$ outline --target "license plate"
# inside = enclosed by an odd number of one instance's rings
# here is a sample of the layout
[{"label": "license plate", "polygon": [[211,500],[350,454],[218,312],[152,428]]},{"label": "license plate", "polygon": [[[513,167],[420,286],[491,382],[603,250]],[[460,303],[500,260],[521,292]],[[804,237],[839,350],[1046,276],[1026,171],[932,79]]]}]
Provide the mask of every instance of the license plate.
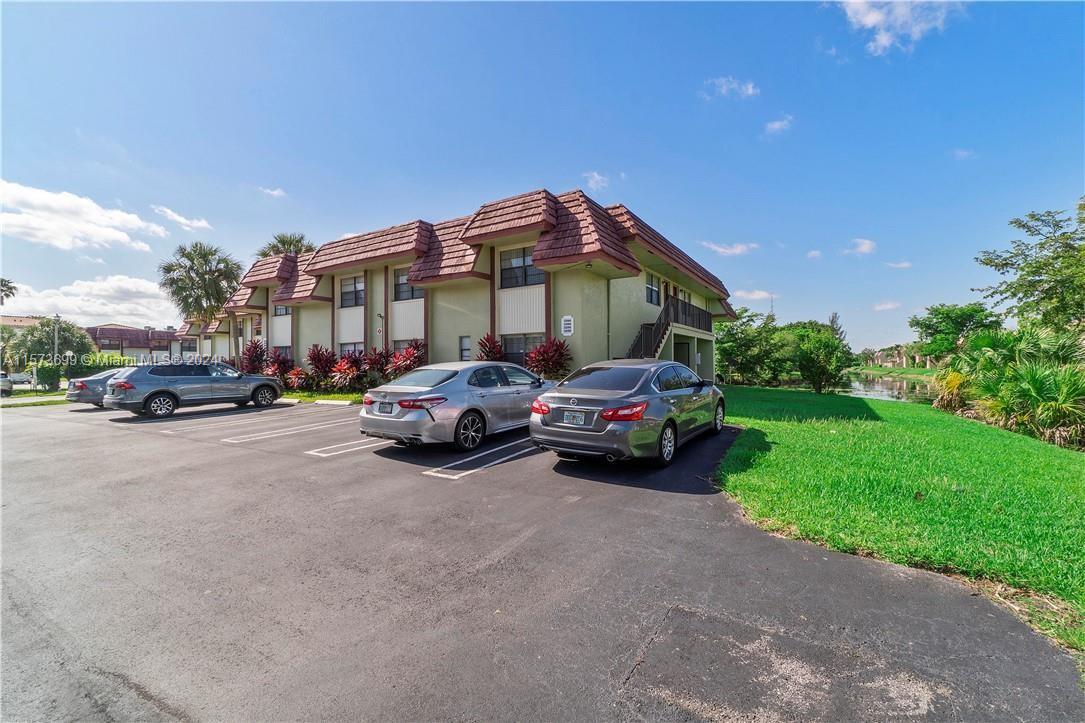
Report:
[{"label": "license plate", "polygon": [[378,405],[378,413],[383,414],[391,414],[393,406],[391,402],[380,402]]},{"label": "license plate", "polygon": [[563,422],[566,424],[583,425],[585,421],[585,412],[579,412],[565,411],[563,417]]}]

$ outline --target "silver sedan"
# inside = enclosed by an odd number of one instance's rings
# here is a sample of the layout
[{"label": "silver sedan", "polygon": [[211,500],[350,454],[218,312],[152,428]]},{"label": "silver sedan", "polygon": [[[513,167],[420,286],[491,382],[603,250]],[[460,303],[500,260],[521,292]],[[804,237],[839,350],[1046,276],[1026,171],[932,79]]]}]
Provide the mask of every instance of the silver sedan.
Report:
[{"label": "silver sedan", "polygon": [[631,458],[653,458],[661,465],[670,464],[679,446],[703,432],[717,434],[723,429],[725,409],[723,394],[712,382],[702,379],[685,365],[669,361],[650,359],[600,362],[578,369],[533,403],[530,430],[532,441],[540,448],[557,452],[560,457],[577,459],[588,457],[605,458],[609,461]]},{"label": "silver sedan", "polygon": [[544,381],[524,368],[511,363],[474,361],[427,365],[411,371],[389,383],[372,389],[365,394],[360,415],[360,430],[363,435],[391,439],[404,444],[452,443],[461,451],[475,450],[486,435],[528,425],[532,404],[539,394],[553,388],[553,382]]},{"label": "silver sedan", "polygon": [[103,398],[107,389],[107,384],[121,369],[117,368],[86,377],[75,379],[69,381],[65,397],[67,401],[86,403],[99,407],[103,407]]}]

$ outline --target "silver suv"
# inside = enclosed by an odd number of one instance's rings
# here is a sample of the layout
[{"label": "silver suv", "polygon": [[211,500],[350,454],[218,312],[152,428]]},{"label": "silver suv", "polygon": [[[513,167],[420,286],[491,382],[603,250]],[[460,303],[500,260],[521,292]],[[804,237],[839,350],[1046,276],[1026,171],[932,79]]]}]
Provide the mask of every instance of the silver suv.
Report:
[{"label": "silver suv", "polygon": [[232,402],[242,407],[251,401],[257,407],[270,406],[284,391],[278,379],[270,376],[243,373],[225,363],[165,363],[127,367],[119,371],[107,384],[105,395],[102,400],[105,407],[158,417],[169,417],[178,407]]}]

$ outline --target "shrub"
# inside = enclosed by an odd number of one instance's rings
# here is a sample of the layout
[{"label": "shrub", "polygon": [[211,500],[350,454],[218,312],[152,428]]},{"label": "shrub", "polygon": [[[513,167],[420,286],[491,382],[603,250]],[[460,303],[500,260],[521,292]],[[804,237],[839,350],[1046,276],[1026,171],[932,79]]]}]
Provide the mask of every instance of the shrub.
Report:
[{"label": "shrub", "polygon": [[134,365],[138,362],[134,357],[124,356],[114,353],[106,353],[98,352],[81,358],[75,363],[68,367],[66,375],[69,379],[81,376],[90,376],[105,371],[121,367]]},{"label": "shrub", "polygon": [[381,383],[386,380],[386,373],[391,357],[390,352],[386,349],[380,349],[374,346],[364,353],[362,357],[362,364],[359,368],[362,373],[366,376],[367,383],[371,386]]},{"label": "shrub", "polygon": [[245,373],[259,373],[264,370],[268,362],[268,358],[267,349],[263,341],[258,339],[252,339],[245,347],[242,352],[240,363],[240,370]]},{"label": "shrub", "polygon": [[309,382],[309,375],[305,370],[300,367],[295,367],[286,373],[286,384],[293,389],[305,389]]},{"label": "shrub", "polygon": [[341,390],[345,390],[350,388],[356,384],[360,375],[359,370],[354,358],[345,354],[336,364],[333,368],[330,377],[331,384],[337,389]]},{"label": "shrub", "polygon": [[572,354],[567,341],[552,338],[529,350],[525,356],[525,366],[534,373],[545,379],[560,379],[567,375],[572,362]]},{"label": "shrub", "polygon": [[272,349],[268,355],[267,363],[264,369],[264,373],[269,376],[277,377],[285,385],[286,383],[286,376],[294,367],[293,360],[288,356],[280,352],[276,349]]},{"label": "shrub", "polygon": [[38,387],[46,391],[55,391],[59,389],[59,384],[64,367],[48,362],[40,362],[32,365],[31,370],[36,378]]},{"label": "shrub", "polygon": [[500,342],[493,334],[487,334],[479,340],[479,350],[476,356],[476,360],[483,361],[502,361],[506,358]]},{"label": "shrub", "polygon": [[334,351],[315,343],[308,351],[306,358],[310,368],[309,372],[310,382],[314,388],[319,388],[327,381],[337,361],[337,357]]},{"label": "shrub", "polygon": [[387,365],[385,373],[386,378],[390,379],[394,379],[409,371],[416,368],[422,364],[424,360],[424,352],[421,352],[417,346],[408,346],[402,350],[393,354]]}]

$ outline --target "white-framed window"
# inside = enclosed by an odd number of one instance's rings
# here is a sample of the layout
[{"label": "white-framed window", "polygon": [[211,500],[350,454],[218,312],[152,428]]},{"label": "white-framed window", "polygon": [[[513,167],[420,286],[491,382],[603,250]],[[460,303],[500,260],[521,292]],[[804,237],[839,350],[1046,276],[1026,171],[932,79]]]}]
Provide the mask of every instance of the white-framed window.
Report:
[{"label": "white-framed window", "polygon": [[194,338],[185,338],[180,340],[180,353],[197,353],[197,340]]},{"label": "white-framed window", "polygon": [[340,279],[340,308],[346,308],[365,305],[365,277],[364,276],[349,277]]},{"label": "white-framed window", "polygon": [[424,297],[424,288],[412,286],[408,283],[409,266],[394,270],[394,293],[393,300],[398,301],[416,299],[420,299]]},{"label": "white-framed window", "polygon": [[273,309],[273,316],[287,316],[292,315],[292,307],[283,305],[275,305]]},{"label": "white-framed window", "polygon": [[678,290],[678,298],[688,304],[692,303],[691,302],[691,296],[690,292],[680,288]]},{"label": "white-framed window", "polygon": [[502,347],[506,361],[512,362],[520,365],[524,365],[524,359],[526,352],[543,343],[545,338],[543,333],[529,334],[502,335],[501,338]]},{"label": "white-framed window", "polygon": [[406,339],[399,340],[393,340],[393,352],[399,352],[404,350],[409,345],[412,340]]},{"label": "white-framed window", "polygon": [[462,361],[468,361],[472,360],[472,344],[470,336],[459,336],[459,359]]},{"label": "white-framed window", "polygon": [[257,315],[252,317],[251,327],[253,336],[262,336],[262,315]]},{"label": "white-framed window", "polygon": [[277,352],[281,355],[288,358],[292,357],[292,351],[290,346],[276,346],[272,349]]},{"label": "white-framed window", "polygon": [[365,346],[364,342],[352,342],[350,343],[340,343],[339,348],[339,352],[341,356],[350,352],[358,352],[360,353],[365,351]]},{"label": "white-framed window", "polygon": [[659,277],[649,271],[646,275],[646,302],[658,306],[660,305],[660,281]]},{"label": "white-framed window", "polygon": [[533,285],[543,284],[545,280],[545,272],[534,267],[531,248],[527,247],[500,252],[500,288],[512,288]]}]

